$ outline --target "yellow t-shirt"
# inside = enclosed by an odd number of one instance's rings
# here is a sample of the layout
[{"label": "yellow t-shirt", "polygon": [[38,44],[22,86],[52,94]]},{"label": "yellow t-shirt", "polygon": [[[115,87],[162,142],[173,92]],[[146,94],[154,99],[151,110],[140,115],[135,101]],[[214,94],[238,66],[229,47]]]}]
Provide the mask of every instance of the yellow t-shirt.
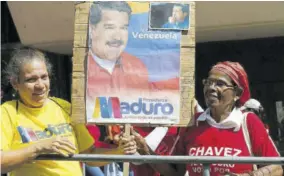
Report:
[{"label": "yellow t-shirt", "polygon": [[[74,143],[77,148],[76,153],[86,150],[94,144],[94,140],[90,135],[84,124],[79,124],[72,127],[70,124],[70,117],[68,113],[70,110],[70,103],[61,99],[57,99],[54,101],[50,100],[41,108],[28,108],[18,100],[18,108],[16,108],[16,101],[10,101],[1,105],[1,150],[6,151],[20,149],[38,141],[52,137],[49,131],[45,131],[43,125],[47,126],[54,133],[53,135],[67,136],[70,141]],[[36,161],[24,164],[10,173],[13,176],[60,176],[81,176],[82,172],[79,161],[53,161],[49,160],[47,161]],[[36,122],[33,118],[32,117],[36,118]]]}]

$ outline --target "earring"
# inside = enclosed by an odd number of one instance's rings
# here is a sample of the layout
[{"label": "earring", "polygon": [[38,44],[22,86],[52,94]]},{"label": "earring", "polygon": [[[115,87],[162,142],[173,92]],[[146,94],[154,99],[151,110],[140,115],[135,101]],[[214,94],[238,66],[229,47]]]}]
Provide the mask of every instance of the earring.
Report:
[{"label": "earring", "polygon": [[12,94],[13,99],[17,99],[18,97],[18,90],[15,90]]}]

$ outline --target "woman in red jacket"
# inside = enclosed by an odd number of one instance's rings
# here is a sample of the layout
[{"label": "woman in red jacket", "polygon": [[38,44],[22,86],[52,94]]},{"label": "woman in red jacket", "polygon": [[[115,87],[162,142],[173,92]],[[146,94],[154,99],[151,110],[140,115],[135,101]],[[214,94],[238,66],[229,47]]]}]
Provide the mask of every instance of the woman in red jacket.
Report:
[{"label": "woman in red jacket", "polygon": [[[239,63],[226,61],[213,66],[209,73],[208,78],[203,80],[205,101],[208,107],[204,113],[200,113],[196,115],[194,126],[182,129],[180,133],[180,138],[176,148],[176,155],[203,156],[222,156],[226,157],[231,156],[233,157],[246,156],[278,157],[279,154],[259,117],[253,113],[243,113],[240,108],[250,97],[250,92],[248,80],[246,72]],[[210,169],[210,175],[214,176],[225,175],[237,175],[241,176],[258,175],[282,175],[283,172],[281,166],[275,165],[267,165],[254,170],[253,164],[211,164]],[[183,176],[187,170],[190,176],[202,175],[203,168],[201,164],[190,163],[186,164],[179,164],[174,167],[168,164],[150,164],[164,176],[174,176],[172,175]],[[250,140],[250,146],[248,142]]]}]

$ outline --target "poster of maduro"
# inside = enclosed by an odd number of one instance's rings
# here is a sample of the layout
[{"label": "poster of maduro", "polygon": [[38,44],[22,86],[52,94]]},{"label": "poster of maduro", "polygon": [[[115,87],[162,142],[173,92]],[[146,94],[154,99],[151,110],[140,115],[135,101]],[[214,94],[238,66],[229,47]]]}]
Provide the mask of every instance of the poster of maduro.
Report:
[{"label": "poster of maduro", "polygon": [[123,123],[174,124],[179,122],[180,104],[180,49],[181,31],[157,30],[150,30],[148,26],[149,14],[149,2],[104,1],[91,3],[89,15],[89,31],[88,44],[89,48],[87,62],[86,104],[87,119],[87,123]]}]

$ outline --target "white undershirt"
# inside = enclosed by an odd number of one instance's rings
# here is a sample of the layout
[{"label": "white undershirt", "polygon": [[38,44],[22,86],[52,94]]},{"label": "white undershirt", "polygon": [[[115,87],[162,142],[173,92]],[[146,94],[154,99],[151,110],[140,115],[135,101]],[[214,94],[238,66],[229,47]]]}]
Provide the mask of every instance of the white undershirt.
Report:
[{"label": "white undershirt", "polygon": [[94,59],[94,60],[98,65],[106,70],[107,70],[111,75],[113,71],[116,63],[116,61],[109,60],[105,59],[102,59],[97,56],[91,51],[92,58]]},{"label": "white undershirt", "polygon": [[218,123],[211,117],[210,112],[210,108],[207,109],[207,110],[198,117],[197,122],[200,121],[205,121],[205,119],[208,123],[210,125],[217,128],[224,129],[235,128],[234,131],[238,131],[240,129],[241,125],[242,122],[244,117],[243,114],[239,108],[234,108],[233,110],[227,118],[222,121]]}]

